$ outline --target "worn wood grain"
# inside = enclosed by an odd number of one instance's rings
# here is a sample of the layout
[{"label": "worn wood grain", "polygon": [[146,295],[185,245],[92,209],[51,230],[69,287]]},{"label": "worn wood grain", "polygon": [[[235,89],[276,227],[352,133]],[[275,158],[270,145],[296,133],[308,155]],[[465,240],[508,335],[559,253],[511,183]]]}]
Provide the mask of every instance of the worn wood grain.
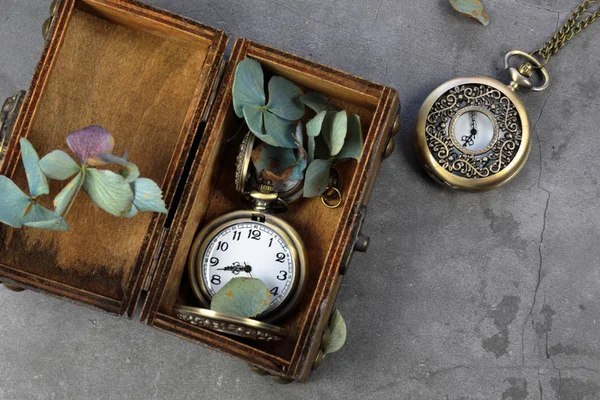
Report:
[{"label": "worn wood grain", "polygon": [[[117,144],[114,152],[119,155],[127,151],[130,160],[138,164],[143,176],[151,178],[162,186],[167,204],[174,208],[173,196],[187,153],[210,94],[223,50],[224,36],[220,32],[182,21],[174,16],[132,2],[101,0],[87,0],[80,2],[64,2],[57,19],[67,19],[65,25],[56,25],[52,41],[58,42],[53,53],[41,59],[38,70],[42,71],[32,85],[30,97],[12,144],[5,169],[21,187],[26,187],[26,179],[18,161],[17,137],[27,136],[42,156],[55,148],[67,150],[65,139],[69,133],[90,125],[101,125],[113,134]],[[110,216],[91,203],[85,195],[81,195],[67,217],[71,229],[70,233],[57,233],[27,229],[0,228],[0,271],[27,285],[59,293],[59,285],[72,288],[67,296],[91,303],[93,296],[102,296],[121,304],[118,312],[132,311],[141,287],[140,278],[147,270],[165,217],[147,213],[130,220]],[[64,184],[52,182],[52,196],[58,192]],[[47,284],[42,288],[36,283],[45,278]],[[153,24],[153,30],[143,29],[145,24]],[[95,15],[97,9],[111,11]],[[175,31],[182,32],[177,36],[170,36]]]}]

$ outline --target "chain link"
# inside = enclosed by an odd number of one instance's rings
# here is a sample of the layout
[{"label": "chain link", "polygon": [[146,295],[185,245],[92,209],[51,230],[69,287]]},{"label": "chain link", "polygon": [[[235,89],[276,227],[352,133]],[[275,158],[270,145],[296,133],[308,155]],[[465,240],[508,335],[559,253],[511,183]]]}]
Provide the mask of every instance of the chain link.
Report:
[{"label": "chain link", "polygon": [[598,0],[586,0],[581,4],[579,5],[560,29],[545,43],[543,47],[531,53],[532,56],[538,56],[542,58],[542,66],[545,66],[549,60],[551,56],[555,55],[567,42],[580,33],[599,18],[600,18],[600,10],[595,11],[585,18],[582,19],[583,16]]}]

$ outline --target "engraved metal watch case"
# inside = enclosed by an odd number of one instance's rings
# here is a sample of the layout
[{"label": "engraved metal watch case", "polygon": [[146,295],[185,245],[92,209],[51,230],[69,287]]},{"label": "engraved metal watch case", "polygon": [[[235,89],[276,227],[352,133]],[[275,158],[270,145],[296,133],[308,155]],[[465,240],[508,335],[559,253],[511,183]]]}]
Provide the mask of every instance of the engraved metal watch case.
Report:
[{"label": "engraved metal watch case", "polygon": [[415,143],[417,152],[427,171],[435,180],[452,188],[473,191],[484,191],[496,188],[509,181],[520,171],[527,159],[530,151],[530,123],[525,107],[509,86],[488,77],[471,77],[451,80],[438,87],[426,100],[419,113],[416,125],[416,137]]}]

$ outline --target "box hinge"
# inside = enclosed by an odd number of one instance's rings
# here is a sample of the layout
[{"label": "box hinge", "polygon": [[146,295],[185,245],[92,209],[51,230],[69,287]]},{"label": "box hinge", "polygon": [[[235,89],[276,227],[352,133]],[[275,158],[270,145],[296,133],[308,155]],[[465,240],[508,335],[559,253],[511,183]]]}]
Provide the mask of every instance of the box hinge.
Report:
[{"label": "box hinge", "polygon": [[159,240],[156,252],[155,252],[150,269],[146,277],[143,288],[143,291],[148,292],[152,283],[162,251],[164,247],[164,244],[168,230],[165,226],[162,230]]},{"label": "box hinge", "polygon": [[207,122],[210,114],[212,110],[220,85],[227,63],[227,62],[224,58],[220,64],[218,73],[212,88],[208,103],[204,114],[202,120],[203,122]]},{"label": "box hinge", "polygon": [[26,93],[25,91],[21,91],[13,96],[6,99],[0,111],[0,165],[5,153],[19,112]]}]

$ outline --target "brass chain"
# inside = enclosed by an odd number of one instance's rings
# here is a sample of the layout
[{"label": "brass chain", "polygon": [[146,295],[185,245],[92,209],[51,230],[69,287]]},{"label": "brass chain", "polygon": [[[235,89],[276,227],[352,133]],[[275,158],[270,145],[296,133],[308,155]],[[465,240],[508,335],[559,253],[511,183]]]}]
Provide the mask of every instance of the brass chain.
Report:
[{"label": "brass chain", "polygon": [[586,0],[581,4],[579,5],[560,29],[545,43],[543,47],[531,53],[532,56],[538,56],[542,58],[542,66],[545,66],[549,60],[551,56],[555,55],[567,42],[580,33],[599,18],[600,18],[600,10],[593,12],[587,17],[582,19],[583,16],[598,0]]}]

